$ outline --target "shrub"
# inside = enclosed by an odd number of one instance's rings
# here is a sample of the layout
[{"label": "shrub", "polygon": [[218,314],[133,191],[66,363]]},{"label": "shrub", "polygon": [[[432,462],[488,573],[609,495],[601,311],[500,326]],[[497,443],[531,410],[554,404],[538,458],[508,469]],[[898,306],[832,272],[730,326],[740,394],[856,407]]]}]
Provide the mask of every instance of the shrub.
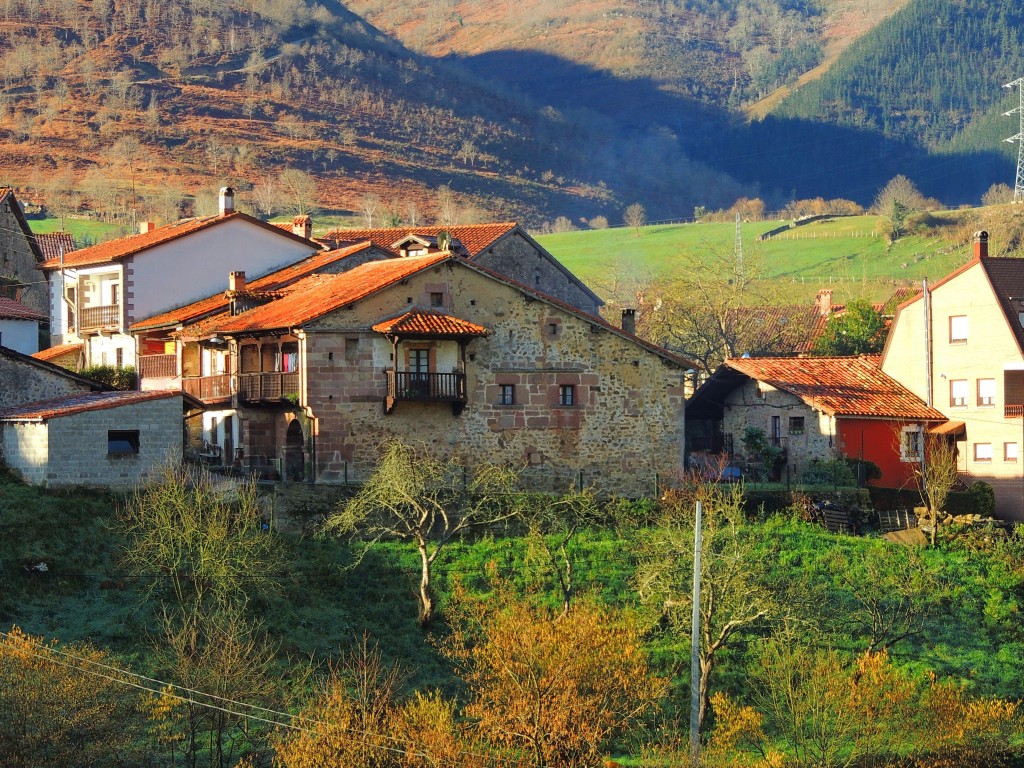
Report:
[{"label": "shrub", "polygon": [[993,487],[989,483],[982,481],[975,481],[968,489],[966,493],[969,498],[973,513],[991,517],[994,513],[995,499]]},{"label": "shrub", "polygon": [[839,459],[811,461],[803,472],[803,483],[810,485],[833,485],[846,487],[855,485],[855,478],[850,466],[845,460]]},{"label": "shrub", "polygon": [[132,390],[136,388],[137,382],[134,366],[119,367],[107,365],[93,365],[85,368],[81,371],[82,375],[118,390]]}]

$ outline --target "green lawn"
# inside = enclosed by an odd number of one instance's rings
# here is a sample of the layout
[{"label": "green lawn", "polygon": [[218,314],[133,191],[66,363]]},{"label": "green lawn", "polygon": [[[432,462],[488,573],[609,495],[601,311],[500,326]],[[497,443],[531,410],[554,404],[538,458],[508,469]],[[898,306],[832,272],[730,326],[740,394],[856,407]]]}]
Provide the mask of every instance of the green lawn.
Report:
[{"label": "green lawn", "polygon": [[61,231],[71,232],[78,248],[105,241],[128,234],[128,230],[121,224],[108,223],[81,219],[73,219],[69,218],[62,220],[58,218],[29,219],[29,227],[34,233],[43,234]]},{"label": "green lawn", "polygon": [[[768,241],[760,242],[756,238],[783,222],[748,222],[741,225],[744,258],[752,264],[759,263],[765,278],[788,280],[796,296],[812,296],[821,287],[833,287],[839,300],[862,297],[880,299],[891,293],[893,282],[918,282],[925,276],[935,281],[960,265],[970,257],[970,246],[957,246],[942,237],[912,235],[901,238],[889,246],[884,238],[876,234],[877,216],[857,216],[819,222],[792,229]],[[571,270],[602,294],[613,277],[631,275],[640,281],[676,275],[698,263],[731,262],[735,247],[735,225],[731,223],[664,224],[643,227],[639,239],[632,228],[580,231],[539,236],[538,241]]]}]

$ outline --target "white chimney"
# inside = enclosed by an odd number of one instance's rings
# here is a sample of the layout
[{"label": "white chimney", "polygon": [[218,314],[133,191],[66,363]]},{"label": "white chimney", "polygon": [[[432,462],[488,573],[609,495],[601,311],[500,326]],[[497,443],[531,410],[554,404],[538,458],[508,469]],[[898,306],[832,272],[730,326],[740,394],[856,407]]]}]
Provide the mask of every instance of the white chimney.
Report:
[{"label": "white chimney", "polygon": [[146,234],[152,231],[156,228],[155,223],[150,221],[142,221],[139,225],[139,234]]},{"label": "white chimney", "polygon": [[234,203],[234,191],[232,187],[224,187],[220,189],[219,198],[219,211],[222,216],[233,213],[235,212]]},{"label": "white chimney", "polygon": [[233,271],[229,273],[228,290],[234,292],[240,292],[245,290],[246,286],[246,273],[243,271]]},{"label": "white chimney", "polygon": [[820,316],[827,317],[831,314],[832,308],[832,299],[833,293],[831,289],[820,289],[817,294],[816,299],[816,307]]}]

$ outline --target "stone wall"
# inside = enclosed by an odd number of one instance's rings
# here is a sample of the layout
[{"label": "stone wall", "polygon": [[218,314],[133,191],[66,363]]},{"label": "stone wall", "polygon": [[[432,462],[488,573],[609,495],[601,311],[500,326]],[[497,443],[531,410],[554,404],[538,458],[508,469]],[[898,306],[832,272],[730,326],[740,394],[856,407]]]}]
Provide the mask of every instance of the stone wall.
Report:
[{"label": "stone wall", "polygon": [[[31,482],[54,486],[100,486],[118,490],[129,490],[156,470],[164,461],[182,456],[182,398],[175,396],[117,407],[90,411],[54,418],[42,424],[4,424],[4,452],[7,462]],[[108,455],[108,430],[139,430],[139,453]]]},{"label": "stone wall", "polygon": [[504,275],[531,288],[540,291],[591,314],[599,314],[600,305],[583,287],[579,280],[566,270],[549,254],[532,243],[520,234],[516,233],[501,239],[490,249],[478,255],[473,262]]},{"label": "stone wall", "polygon": [[[393,439],[424,444],[446,457],[455,456],[469,467],[487,461],[521,467],[524,485],[531,490],[562,491],[581,480],[606,492],[632,496],[652,495],[656,478],[672,481],[678,473],[681,457],[684,372],[682,366],[615,332],[550,303],[539,300],[454,262],[428,271],[359,303],[355,308],[336,311],[306,330],[303,353],[307,371],[303,401],[312,414],[318,482],[361,481],[374,469],[381,442]],[[484,325],[492,334],[468,343],[465,371],[468,403],[457,416],[450,403],[398,402],[391,414],[385,415],[386,370],[393,365],[391,344],[368,327],[415,305],[423,306],[438,284],[446,288],[446,310],[457,317]],[[437,359],[451,358],[458,346],[454,340],[435,340],[428,343],[453,350],[438,350]],[[501,384],[514,386],[515,403],[502,406],[498,398]],[[560,387],[573,386],[574,405],[559,405]],[[404,346],[425,344],[411,341],[399,346],[399,368],[404,368]]]},{"label": "stone wall", "polygon": [[0,278],[17,280],[21,285],[16,298],[23,304],[49,317],[49,299],[45,273],[36,269],[36,258],[11,207],[13,200],[9,195],[0,206]]},{"label": "stone wall", "polygon": [[17,406],[26,403],[49,399],[80,392],[90,392],[93,388],[89,384],[52,368],[45,364],[25,359],[17,355],[0,352],[0,408]]}]

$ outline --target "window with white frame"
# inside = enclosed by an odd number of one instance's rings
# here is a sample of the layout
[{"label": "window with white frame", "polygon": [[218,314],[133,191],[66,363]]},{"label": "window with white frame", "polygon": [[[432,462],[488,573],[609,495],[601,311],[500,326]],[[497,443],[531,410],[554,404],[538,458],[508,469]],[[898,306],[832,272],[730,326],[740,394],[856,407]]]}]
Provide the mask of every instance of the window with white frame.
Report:
[{"label": "window with white frame", "polygon": [[966,315],[949,316],[949,335],[950,343],[966,343],[968,336],[968,319]]},{"label": "window with white frame", "polygon": [[977,379],[977,402],[979,406],[989,406],[994,405],[996,393],[996,380],[992,378]]},{"label": "window with white frame", "polygon": [[1018,462],[1018,443],[1014,442],[1006,442],[1004,445],[1004,460],[1007,462]]},{"label": "window with white frame", "polygon": [[991,462],[993,456],[991,443],[974,443],[974,460],[977,462]]},{"label": "window with white frame", "polygon": [[966,379],[955,379],[950,381],[950,406],[966,406],[969,393],[969,381]]},{"label": "window with white frame", "polygon": [[900,443],[901,461],[906,462],[916,462],[921,460],[921,428],[917,425],[902,427]]}]

